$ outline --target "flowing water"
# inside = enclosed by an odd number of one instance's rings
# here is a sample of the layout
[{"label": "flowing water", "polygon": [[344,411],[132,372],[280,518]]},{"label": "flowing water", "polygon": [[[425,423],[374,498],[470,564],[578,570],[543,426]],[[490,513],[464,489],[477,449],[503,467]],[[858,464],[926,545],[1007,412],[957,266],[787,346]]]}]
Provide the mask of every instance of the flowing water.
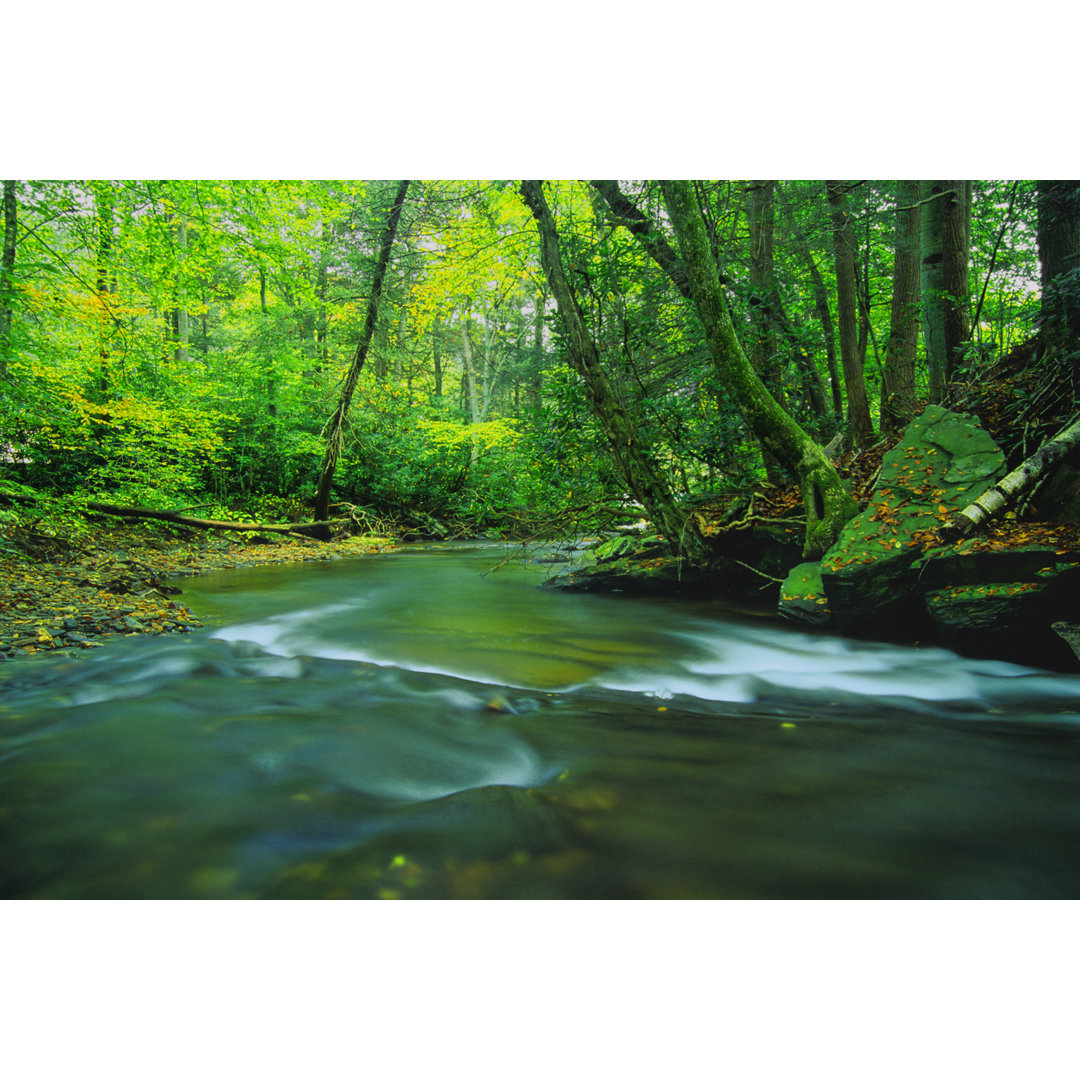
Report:
[{"label": "flowing water", "polygon": [[537,588],[549,568],[539,561],[484,573],[504,556],[499,545],[463,545],[331,563],[240,570],[184,582],[185,598],[208,629],[182,637],[126,639],[68,661],[54,657],[0,667],[0,896],[13,898],[1078,898],[1080,890],[1080,677],[958,657],[947,650],[858,642],[796,630],[770,617],[717,602],[560,593]]}]

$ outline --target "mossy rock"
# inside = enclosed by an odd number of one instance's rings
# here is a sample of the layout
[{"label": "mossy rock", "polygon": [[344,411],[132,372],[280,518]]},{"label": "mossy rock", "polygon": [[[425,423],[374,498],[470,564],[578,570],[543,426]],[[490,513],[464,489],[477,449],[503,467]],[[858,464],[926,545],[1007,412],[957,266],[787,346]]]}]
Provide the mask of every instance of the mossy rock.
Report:
[{"label": "mossy rock", "polygon": [[867,508],[844,527],[837,542],[822,559],[822,582],[839,625],[854,625],[889,622],[899,613],[917,602],[918,573],[911,570],[923,554],[915,533],[937,529],[1006,473],[1004,454],[975,420],[932,404],[909,426],[900,442],[885,455],[873,496]]},{"label": "mossy rock", "polygon": [[951,631],[1016,631],[1028,628],[1034,620],[1045,622],[1041,617],[1046,608],[1048,597],[1048,583],[1017,581],[956,586],[928,592],[925,597],[926,607],[936,625]]},{"label": "mossy rock", "polygon": [[1019,581],[1032,582],[1054,581],[1062,596],[1080,597],[1080,552],[1062,553],[1055,544],[1032,544],[1001,550],[986,549],[978,536],[961,541],[949,547],[930,550],[917,568],[922,585],[929,590],[967,585],[971,586]]},{"label": "mossy rock", "polygon": [[628,536],[624,535],[615,537],[596,546],[591,552],[597,563],[603,563],[634,556],[642,550],[642,540],[640,536]]},{"label": "mossy rock", "polygon": [[825,626],[830,622],[830,610],[822,583],[821,562],[806,562],[798,565],[790,571],[781,588],[778,613],[787,618],[810,625]]}]

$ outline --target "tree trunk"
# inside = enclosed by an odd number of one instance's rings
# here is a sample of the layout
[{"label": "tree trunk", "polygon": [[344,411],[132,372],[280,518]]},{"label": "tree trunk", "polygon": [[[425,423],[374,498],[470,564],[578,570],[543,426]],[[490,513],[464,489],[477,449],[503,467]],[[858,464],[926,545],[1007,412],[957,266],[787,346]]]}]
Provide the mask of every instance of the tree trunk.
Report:
[{"label": "tree trunk", "polygon": [[970,240],[971,181],[955,180],[946,182],[942,211],[942,283],[945,291],[943,319],[944,324],[945,372],[946,383],[954,379],[963,363],[963,351],[970,338],[970,286],[969,282]]},{"label": "tree trunk", "polygon": [[898,431],[913,418],[915,410],[914,377],[919,325],[920,273],[919,247],[921,216],[919,201],[920,185],[918,181],[900,181],[895,226],[893,287],[890,327],[883,378],[881,406],[881,428],[883,433]]},{"label": "tree trunk", "polygon": [[527,392],[529,403],[532,409],[539,411],[542,404],[543,334],[545,299],[542,289],[537,289],[535,294],[533,320],[533,371],[528,381]]},{"label": "tree trunk", "polygon": [[1080,336],[1080,280],[1073,279],[1067,288],[1064,276],[1080,269],[1080,181],[1072,180],[1038,181],[1038,222],[1037,233],[1042,297],[1041,311],[1044,327],[1043,334],[1051,346],[1062,346],[1068,339]]},{"label": "tree trunk", "polygon": [[839,427],[843,419],[843,402],[841,392],[841,383],[836,355],[836,335],[826,288],[822,276],[808,244],[804,241],[802,245],[804,258],[814,291],[815,305],[822,327],[826,353],[826,362],[830,380],[832,406],[835,425]]},{"label": "tree trunk", "polygon": [[317,376],[322,373],[328,362],[328,311],[327,307],[328,285],[328,269],[331,241],[334,234],[334,226],[323,221],[320,225],[319,260],[316,273],[315,294],[318,301],[315,330],[315,350],[313,374]]},{"label": "tree trunk", "polygon": [[379,303],[399,220],[410,182],[404,179],[399,185],[387,217],[368,301],[364,324],[351,365],[344,382],[337,406],[325,429],[327,445],[316,494],[314,518],[316,522],[326,519],[328,512],[330,492],[343,441],[345,421],[357,383],[375,332]]},{"label": "tree trunk", "polygon": [[843,420],[843,404],[836,355],[836,336],[830,308],[828,292],[806,237],[797,229],[791,201],[784,198],[781,188],[781,199],[791,241],[802,257],[811,281],[815,307],[821,324],[826,356],[826,363],[829,376],[834,425],[834,430],[839,428]]},{"label": "tree trunk", "polygon": [[943,220],[946,181],[924,181],[920,184],[920,200],[923,204],[921,215],[921,251],[922,337],[930,376],[930,400],[937,404],[944,398],[948,367],[945,339]]},{"label": "tree trunk", "polygon": [[827,196],[832,209],[841,360],[847,401],[847,419],[853,444],[861,449],[872,442],[873,428],[869,410],[862,362],[858,354],[855,267],[855,242],[845,185],[839,181],[826,181]]},{"label": "tree trunk", "polygon": [[[750,336],[748,357],[777,404],[784,405],[782,378],[775,333],[777,299],[773,274],[774,208],[774,180],[757,180],[750,182],[746,192],[745,207],[749,230],[750,248],[749,278],[752,291],[750,303]],[[769,481],[774,484],[781,483],[781,469],[775,458],[763,450],[763,461]]]},{"label": "tree trunk", "polygon": [[811,352],[804,343],[804,334],[786,312],[778,296],[776,300],[776,314],[778,327],[787,340],[789,349],[801,374],[804,393],[819,432],[829,438],[835,433],[837,426],[829,403],[828,388]]},{"label": "tree trunk", "polygon": [[[476,383],[476,376],[470,334],[470,313],[467,305],[460,326],[462,345],[462,356],[463,378],[466,400],[470,416],[470,423],[473,430],[481,421],[480,408]],[[471,434],[470,449],[470,468],[474,467],[479,457],[479,443],[474,429]]]},{"label": "tree trunk", "polygon": [[604,429],[615,457],[631,490],[662,534],[673,554],[686,557],[692,564],[703,565],[709,561],[710,551],[694,520],[679,507],[641,442],[635,424],[627,413],[601,363],[596,345],[588,331],[585,320],[563,268],[555,223],[543,193],[540,180],[521,182],[521,194],[537,222],[541,243],[541,262],[566,332],[568,350],[572,364],[585,381],[594,412]]},{"label": "tree trunk", "polygon": [[95,192],[98,233],[95,288],[99,307],[97,319],[99,379],[99,391],[103,400],[107,395],[110,387],[109,354],[110,328],[114,323],[109,286],[109,270],[112,257],[114,208],[111,182],[105,181],[104,186]]},{"label": "tree trunk", "polygon": [[633,202],[622,193],[616,181],[606,180],[589,181],[595,189],[600,192],[611,211],[612,223],[624,226],[635,236],[653,259],[667,274],[680,293],[687,299],[692,301],[688,278],[676,252],[650,218],[635,206]]},{"label": "tree trunk", "polygon": [[409,301],[411,288],[416,272],[415,264],[410,260],[405,265],[401,286],[401,298],[400,313],[394,337],[394,351],[393,378],[399,382],[404,376],[405,343],[408,331]]},{"label": "tree trunk", "polygon": [[735,334],[703,223],[692,189],[687,181],[663,181],[662,188],[669,215],[675,230],[694,301],[714,363],[756,437],[800,486],[807,516],[804,556],[811,559],[820,555],[834,543],[843,525],[857,512],[857,506],[821,449],[773,399],[748,360]]},{"label": "tree trunk", "polygon": [[271,341],[269,314],[267,302],[267,278],[265,268],[260,262],[258,270],[260,290],[260,314],[263,331],[259,336],[258,345],[261,355],[261,361],[267,397],[267,412],[271,422],[272,437],[276,438],[276,418],[277,414],[275,373]]},{"label": "tree trunk", "polygon": [[176,335],[176,348],[175,357],[177,364],[186,365],[189,359],[190,322],[186,299],[186,290],[183,276],[188,244],[187,219],[185,214],[181,214],[177,231],[178,246],[180,254],[180,270],[181,280],[177,289],[177,305],[175,317]]},{"label": "tree trunk", "polygon": [[328,539],[332,522],[324,521],[286,526],[251,522],[240,522],[195,518],[175,512],[132,506],[124,506],[90,501],[84,504],[87,511],[127,518],[158,520],[196,529],[247,532],[266,532],[294,536],[306,539]]},{"label": "tree trunk", "polygon": [[13,279],[16,261],[17,213],[17,180],[4,180],[3,188],[4,235],[2,257],[0,261],[0,378],[6,378],[13,352],[11,338],[14,303],[14,292]]},{"label": "tree trunk", "polygon": [[440,348],[439,333],[441,328],[437,319],[431,326],[431,346],[433,369],[435,383],[434,388],[434,393],[437,398],[441,398],[443,391],[443,368]]}]

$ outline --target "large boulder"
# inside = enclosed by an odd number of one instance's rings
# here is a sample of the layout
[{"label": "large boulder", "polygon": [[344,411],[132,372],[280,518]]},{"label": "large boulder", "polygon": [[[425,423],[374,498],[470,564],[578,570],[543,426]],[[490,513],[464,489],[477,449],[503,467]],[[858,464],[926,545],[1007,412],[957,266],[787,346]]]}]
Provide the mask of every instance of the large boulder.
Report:
[{"label": "large boulder", "polygon": [[1032,538],[1025,544],[1006,544],[975,536],[954,543],[927,545],[942,524],[1004,475],[1006,467],[1001,451],[976,421],[933,405],[909,426],[900,443],[886,455],[868,508],[848,525],[820,563],[797,566],[781,588],[780,613],[791,620],[851,633],[882,636],[928,635],[959,649],[1069,670],[1076,665],[1072,650],[1050,624],[1071,617],[1080,606],[1080,552],[1067,540],[1055,539],[1054,530],[1031,530]]},{"label": "large boulder", "polygon": [[885,455],[872,499],[866,509],[844,527],[837,542],[821,561],[821,580],[834,626],[870,630],[895,627],[898,621],[924,612],[912,566],[922,558],[922,546],[916,534],[937,530],[954,513],[960,510],[1007,473],[1005,459],[997,445],[975,419],[932,404],[908,427],[899,443]]}]

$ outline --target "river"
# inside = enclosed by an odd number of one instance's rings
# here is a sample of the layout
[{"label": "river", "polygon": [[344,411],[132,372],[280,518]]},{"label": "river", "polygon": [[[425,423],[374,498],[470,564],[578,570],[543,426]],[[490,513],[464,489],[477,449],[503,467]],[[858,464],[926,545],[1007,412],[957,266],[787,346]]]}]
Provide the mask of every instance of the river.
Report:
[{"label": "river", "polygon": [[1080,887],[1080,677],[961,657],[944,649],[855,641],[794,629],[761,612],[716,601],[561,593],[536,587],[552,569],[542,559],[503,566],[501,545],[428,546],[357,560],[239,570],[183,581],[184,599],[207,626],[193,635],[120,639],[101,651],[8,664],[0,668],[0,896],[47,899],[275,899],[1078,898]]}]

